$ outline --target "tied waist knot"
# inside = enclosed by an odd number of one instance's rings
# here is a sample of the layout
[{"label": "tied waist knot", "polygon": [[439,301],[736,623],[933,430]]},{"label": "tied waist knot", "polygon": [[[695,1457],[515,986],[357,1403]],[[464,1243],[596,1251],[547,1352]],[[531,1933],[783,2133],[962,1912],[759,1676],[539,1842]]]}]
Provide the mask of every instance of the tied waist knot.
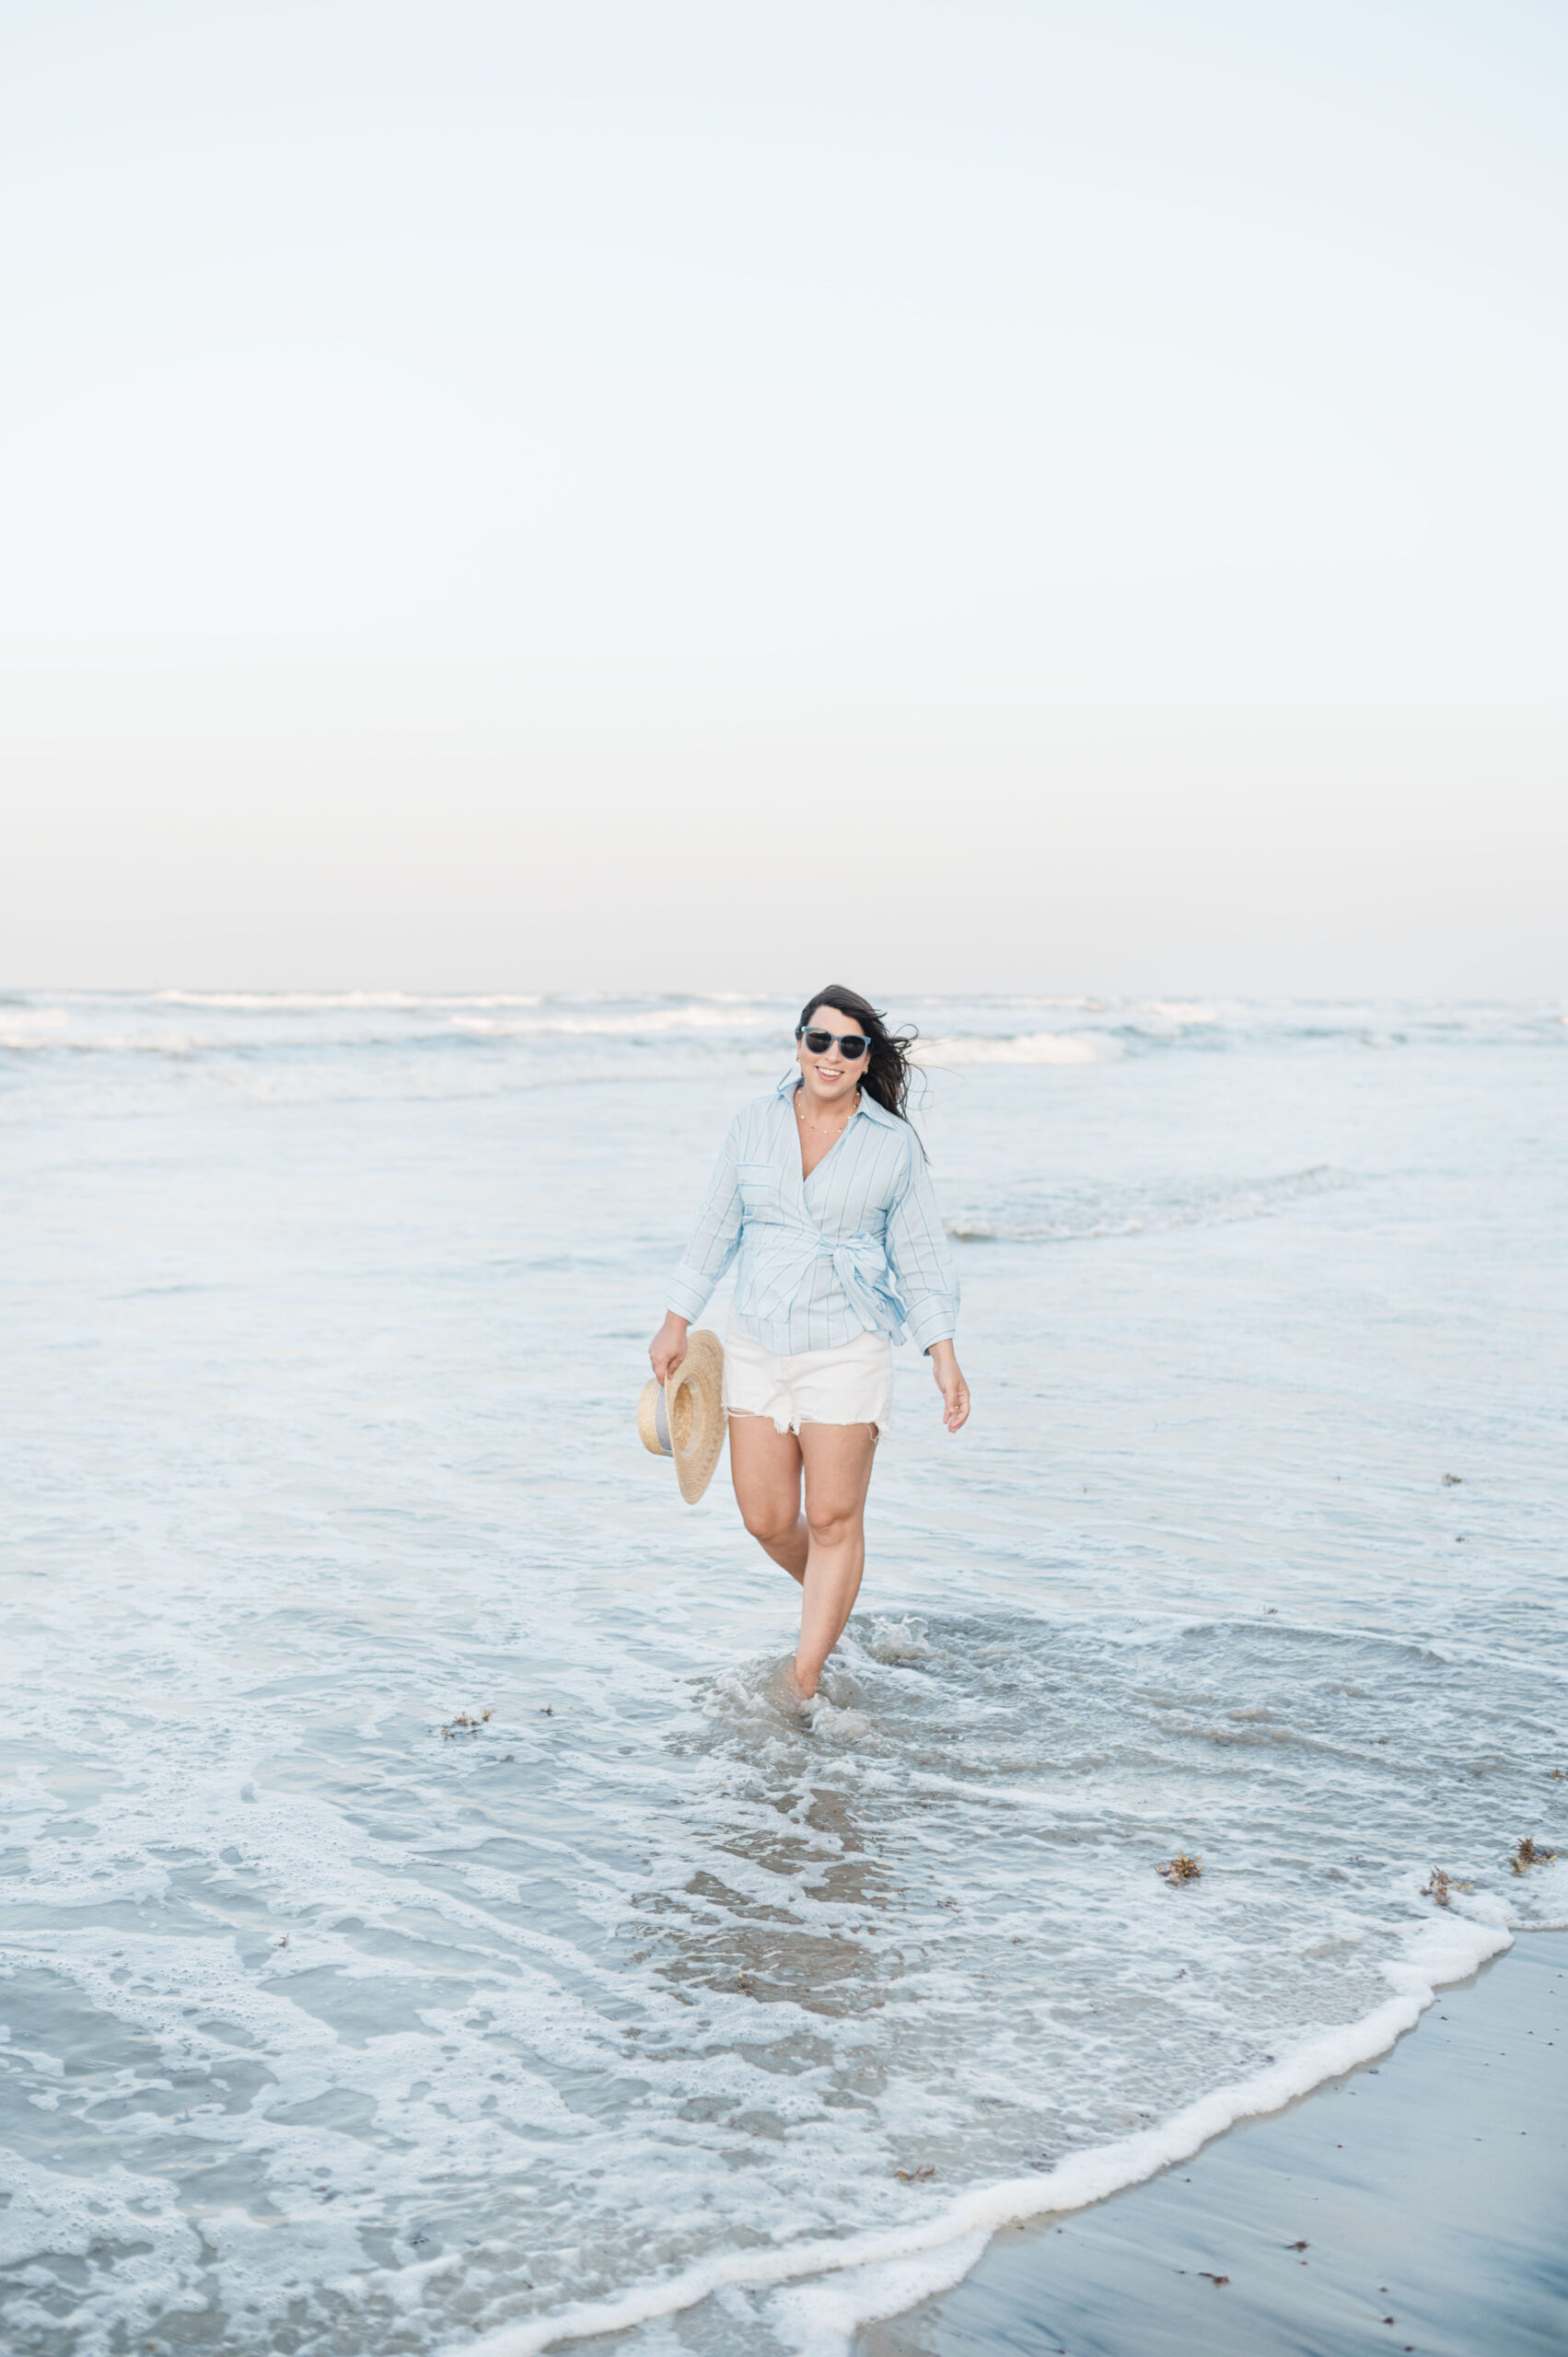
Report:
[{"label": "tied waist knot", "polygon": [[870,1331],[885,1333],[899,1343],[906,1338],[903,1306],[893,1289],[883,1237],[867,1231],[857,1231],[835,1239],[809,1231],[790,1238],[788,1247],[771,1253],[768,1271],[747,1306],[752,1315],[764,1321],[784,1316],[793,1305],[815,1259],[830,1258],[841,1285]]}]

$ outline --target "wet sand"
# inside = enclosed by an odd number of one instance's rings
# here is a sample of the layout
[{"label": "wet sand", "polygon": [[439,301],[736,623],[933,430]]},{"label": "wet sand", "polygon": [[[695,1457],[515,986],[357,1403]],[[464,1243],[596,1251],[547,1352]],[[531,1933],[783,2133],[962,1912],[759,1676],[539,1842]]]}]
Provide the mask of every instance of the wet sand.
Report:
[{"label": "wet sand", "polygon": [[1331,2083],[1283,2113],[1242,2126],[1166,2174],[1064,2220],[1004,2231],[961,2284],[903,2316],[864,2331],[854,2357],[1360,2357],[1363,2351],[1414,2352],[1414,2357],[1562,2357],[1568,2349],[1568,1933],[1526,1935],[1472,1982],[1444,1991],[1418,2027],[1379,2062]]}]

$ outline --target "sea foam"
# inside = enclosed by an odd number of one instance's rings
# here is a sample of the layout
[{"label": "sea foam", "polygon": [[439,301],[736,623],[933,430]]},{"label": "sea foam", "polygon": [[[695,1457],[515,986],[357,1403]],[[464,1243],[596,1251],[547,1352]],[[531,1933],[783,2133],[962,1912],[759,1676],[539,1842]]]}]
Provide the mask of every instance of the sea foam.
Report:
[{"label": "sea foam", "polygon": [[772,2305],[777,2339],[805,2357],[842,2357],[854,2332],[866,2323],[895,2315],[958,2281],[975,2264],[993,2233],[1005,2225],[1083,2209],[1188,2158],[1239,2122],[1282,2109],[1330,2080],[1384,2055],[1414,2025],[1443,1986],[1463,1980],[1512,1944],[1512,1933],[1501,1925],[1449,1922],[1425,1926],[1409,1941],[1404,1956],[1382,1968],[1397,1992],[1361,2018],[1304,2044],[1282,2061],[1239,2082],[1214,2089],[1152,2130],[1067,2158],[1043,2177],[1007,2179],[972,2189],[920,2223],[891,2231],[715,2258],[664,2282],[635,2287],[612,2301],[584,2305],[460,2344],[481,2357],[537,2357],[555,2345],[618,2331],[690,2308],[728,2285],[753,2289],[822,2280],[781,2294]]},{"label": "sea foam", "polygon": [[[1560,1009],[929,1003],[894,1009],[941,1039],[1108,1041],[1108,1060],[1068,1069],[1007,1056],[926,1072],[919,1124],[964,1282],[959,1346],[977,1404],[954,1440],[917,1352],[896,1353],[896,1414],[872,1485],[865,1598],[810,1713],[777,1706],[799,1597],[741,1531],[723,1473],[694,1511],[637,1444],[633,1411],[665,1283],[733,1108],[786,1072],[797,1000],[195,993],[14,995],[2,1049],[7,1681],[0,1777],[11,1922],[0,1964],[3,2338],[27,2357],[97,2357],[176,2336],[194,2357],[354,2357],[395,2343],[414,2356],[676,2300],[632,2345],[789,2357],[961,2272],[1000,2220],[1079,2200],[1371,2050],[1510,1927],[1564,1922],[1562,1864],[1511,1871],[1520,1840],[1568,1852],[1562,1465],[1554,1371],[1568,1301],[1559,1187],[1568,1140]],[[1156,1872],[1181,1849],[1202,1871],[1177,1887]]]}]

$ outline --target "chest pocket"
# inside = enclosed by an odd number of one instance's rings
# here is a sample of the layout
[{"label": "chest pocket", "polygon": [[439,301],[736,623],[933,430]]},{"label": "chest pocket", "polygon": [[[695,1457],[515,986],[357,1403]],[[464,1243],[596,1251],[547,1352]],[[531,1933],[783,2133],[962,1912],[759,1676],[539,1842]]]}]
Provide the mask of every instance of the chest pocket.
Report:
[{"label": "chest pocket", "polygon": [[736,1174],[746,1216],[750,1219],[778,1219],[782,1213],[781,1173],[773,1163],[737,1163]]}]

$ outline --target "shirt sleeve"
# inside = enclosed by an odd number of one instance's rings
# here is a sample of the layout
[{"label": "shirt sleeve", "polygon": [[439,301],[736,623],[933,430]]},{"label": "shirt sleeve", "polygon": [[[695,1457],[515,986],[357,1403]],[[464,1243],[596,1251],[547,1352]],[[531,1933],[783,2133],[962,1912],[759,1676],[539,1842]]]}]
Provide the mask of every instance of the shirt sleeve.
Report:
[{"label": "shirt sleeve", "polygon": [[667,1288],[666,1307],[691,1322],[701,1315],[714,1290],[736,1256],[741,1230],[743,1203],[737,1176],[735,1148],[737,1129],[732,1125],[715,1165],[693,1235]]},{"label": "shirt sleeve", "polygon": [[905,1307],[909,1336],[923,1353],[936,1341],[954,1337],[959,1291],[929,1171],[917,1143],[912,1140],[909,1173],[902,1190],[887,1214],[886,1245],[889,1264]]}]

